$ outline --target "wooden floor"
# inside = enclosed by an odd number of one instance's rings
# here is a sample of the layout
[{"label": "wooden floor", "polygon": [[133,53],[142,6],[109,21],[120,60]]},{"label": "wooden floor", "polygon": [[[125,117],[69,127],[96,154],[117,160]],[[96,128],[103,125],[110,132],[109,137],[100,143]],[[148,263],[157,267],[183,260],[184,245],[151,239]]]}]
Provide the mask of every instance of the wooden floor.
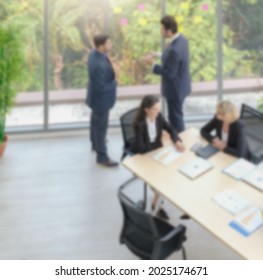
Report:
[{"label": "wooden floor", "polygon": [[[56,134],[30,136],[12,136],[5,155],[0,161],[0,259],[137,259],[134,255],[129,252],[127,248],[119,244],[118,239],[122,223],[122,215],[116,194],[119,186],[132,175],[122,167],[110,170],[99,166],[95,164],[95,155],[91,152],[88,137],[88,132],[71,132]],[[194,222],[190,220],[183,223],[188,227],[186,248],[189,259],[240,259],[238,256]],[[119,130],[111,130],[108,139],[110,154],[115,160],[120,158],[122,142]],[[171,222],[175,224],[182,223],[179,219],[180,211],[168,203],[164,203],[171,216]],[[141,185],[139,181],[134,188],[138,191],[136,195],[140,195]],[[181,259],[181,253],[172,254],[171,259]]]}]

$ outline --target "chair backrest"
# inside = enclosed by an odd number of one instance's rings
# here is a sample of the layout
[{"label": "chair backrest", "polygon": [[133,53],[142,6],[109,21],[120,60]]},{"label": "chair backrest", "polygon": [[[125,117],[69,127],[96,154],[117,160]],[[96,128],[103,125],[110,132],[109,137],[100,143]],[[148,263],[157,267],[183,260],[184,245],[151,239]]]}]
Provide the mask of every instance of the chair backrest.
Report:
[{"label": "chair backrest", "polygon": [[149,214],[145,212],[120,191],[119,192],[119,198],[123,212],[124,216],[124,221],[122,231],[121,230],[120,242],[125,244],[132,252],[138,256],[143,259],[151,259],[152,254],[154,250],[155,244],[155,240],[158,236],[158,232],[154,223],[153,217]]},{"label": "chair backrest", "polygon": [[253,153],[255,153],[263,149],[263,113],[245,104],[242,104],[241,113],[241,119],[244,124],[245,124],[246,130],[245,128],[247,138],[249,143],[249,145]]},{"label": "chair backrest", "polygon": [[154,222],[154,218],[148,213],[146,212],[138,206],[132,201],[124,194],[123,194],[120,190],[118,195],[123,210],[124,218],[125,222],[128,223],[142,233],[143,233],[144,231],[145,235],[150,234],[152,237],[157,238],[158,236],[158,232]]},{"label": "chair backrest", "polygon": [[129,111],[122,115],[120,119],[122,132],[124,143],[125,147],[128,148],[135,136],[134,132],[133,123],[137,114],[138,110],[138,108],[136,108]]},{"label": "chair backrest", "polygon": [[185,233],[187,228],[181,225],[176,228],[165,222],[147,213],[136,204],[130,200],[127,196],[123,194],[121,187],[118,194],[124,216],[124,221],[120,239],[121,244],[125,244],[133,253],[143,259],[165,259],[173,252],[182,249],[184,257],[185,259],[185,253],[183,247],[183,243],[186,239]]},{"label": "chair backrest", "polygon": [[257,119],[263,121],[263,113],[254,108],[250,107],[249,105],[243,104],[242,103],[241,112],[241,119],[246,120]]}]

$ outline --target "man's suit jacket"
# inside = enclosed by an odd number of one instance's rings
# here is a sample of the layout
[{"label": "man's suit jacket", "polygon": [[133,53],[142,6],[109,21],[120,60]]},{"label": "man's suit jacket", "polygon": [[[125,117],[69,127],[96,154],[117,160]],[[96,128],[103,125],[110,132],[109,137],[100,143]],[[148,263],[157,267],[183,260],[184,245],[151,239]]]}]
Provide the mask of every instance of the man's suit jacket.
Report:
[{"label": "man's suit jacket", "polygon": [[86,103],[91,109],[104,112],[111,109],[114,105],[116,100],[116,90],[117,84],[115,78],[115,73],[113,68],[106,54],[101,53],[94,49],[90,54],[88,61],[88,68],[89,82],[88,86],[87,93]]},{"label": "man's suit jacket", "polygon": [[[241,120],[237,120],[237,121],[231,124],[229,128],[229,132],[227,146],[223,151],[227,153],[240,158],[244,158],[248,160],[251,160],[252,155],[247,141],[245,135],[245,129],[244,125]],[[216,137],[217,137],[222,140],[222,132],[223,122],[219,120],[215,116],[212,120],[205,125],[201,130],[201,134],[207,141],[212,142],[212,140]],[[211,133],[213,131],[215,130],[216,134],[214,137]]]},{"label": "man's suit jacket", "polygon": [[170,45],[167,47],[162,56],[162,65],[154,65],[153,70],[154,73],[162,76],[162,94],[166,99],[170,100],[174,100],[183,101],[185,97],[191,93],[191,81],[189,61],[189,48],[187,39],[181,34],[179,37],[172,41]]},{"label": "man's suit jacket", "polygon": [[135,139],[133,144],[132,151],[135,153],[140,153],[142,154],[161,147],[162,145],[161,139],[163,130],[167,131],[170,135],[173,142],[181,141],[181,140],[177,133],[169,124],[160,113],[156,120],[156,128],[157,134],[156,141],[152,143],[150,141],[147,124],[146,120],[135,125],[134,129],[135,131]]}]

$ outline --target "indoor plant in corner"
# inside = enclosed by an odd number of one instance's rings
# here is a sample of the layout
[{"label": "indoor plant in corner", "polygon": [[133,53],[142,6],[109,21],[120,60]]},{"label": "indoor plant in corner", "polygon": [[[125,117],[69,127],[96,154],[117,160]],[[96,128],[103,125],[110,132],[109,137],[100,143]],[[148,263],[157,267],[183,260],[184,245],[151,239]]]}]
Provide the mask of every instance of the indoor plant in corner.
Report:
[{"label": "indoor plant in corner", "polygon": [[263,99],[262,97],[259,101],[258,110],[262,112],[263,114]]},{"label": "indoor plant in corner", "polygon": [[3,154],[7,143],[8,138],[5,132],[6,117],[11,108],[13,107],[17,93],[17,90],[19,90],[19,85],[21,85],[23,72],[24,63],[25,55],[23,45],[23,41],[17,28],[6,24],[1,23],[0,26],[0,158]]}]

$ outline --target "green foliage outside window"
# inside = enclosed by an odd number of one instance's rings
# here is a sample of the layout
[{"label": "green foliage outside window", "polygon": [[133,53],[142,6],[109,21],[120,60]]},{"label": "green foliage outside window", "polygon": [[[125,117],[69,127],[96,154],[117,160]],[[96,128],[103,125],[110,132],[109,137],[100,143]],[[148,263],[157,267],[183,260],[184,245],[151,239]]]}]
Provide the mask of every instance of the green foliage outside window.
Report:
[{"label": "green foliage outside window", "polygon": [[[85,88],[87,83],[86,63],[88,55],[93,47],[92,37],[96,34],[104,31],[110,34],[113,41],[113,50],[111,54],[111,58],[117,74],[119,85],[134,85],[158,83],[159,78],[151,74],[149,67],[145,66],[142,58],[148,51],[161,51],[160,23],[161,13],[161,0],[96,0],[77,0],[73,1],[63,0],[49,0],[49,85],[50,89]],[[224,78],[229,79],[247,78],[263,74],[262,69],[263,57],[259,47],[263,45],[262,26],[263,1],[255,0],[223,0],[224,8]],[[209,81],[216,80],[217,72],[217,25],[216,0],[166,0],[166,13],[175,16],[179,25],[179,31],[189,39],[191,55],[191,69],[193,81]],[[43,91],[43,47],[44,43],[43,0],[7,0],[0,4],[0,22],[12,23],[19,27],[24,36],[23,40],[27,46],[27,64],[24,70],[25,76],[24,84],[27,91]]]}]

